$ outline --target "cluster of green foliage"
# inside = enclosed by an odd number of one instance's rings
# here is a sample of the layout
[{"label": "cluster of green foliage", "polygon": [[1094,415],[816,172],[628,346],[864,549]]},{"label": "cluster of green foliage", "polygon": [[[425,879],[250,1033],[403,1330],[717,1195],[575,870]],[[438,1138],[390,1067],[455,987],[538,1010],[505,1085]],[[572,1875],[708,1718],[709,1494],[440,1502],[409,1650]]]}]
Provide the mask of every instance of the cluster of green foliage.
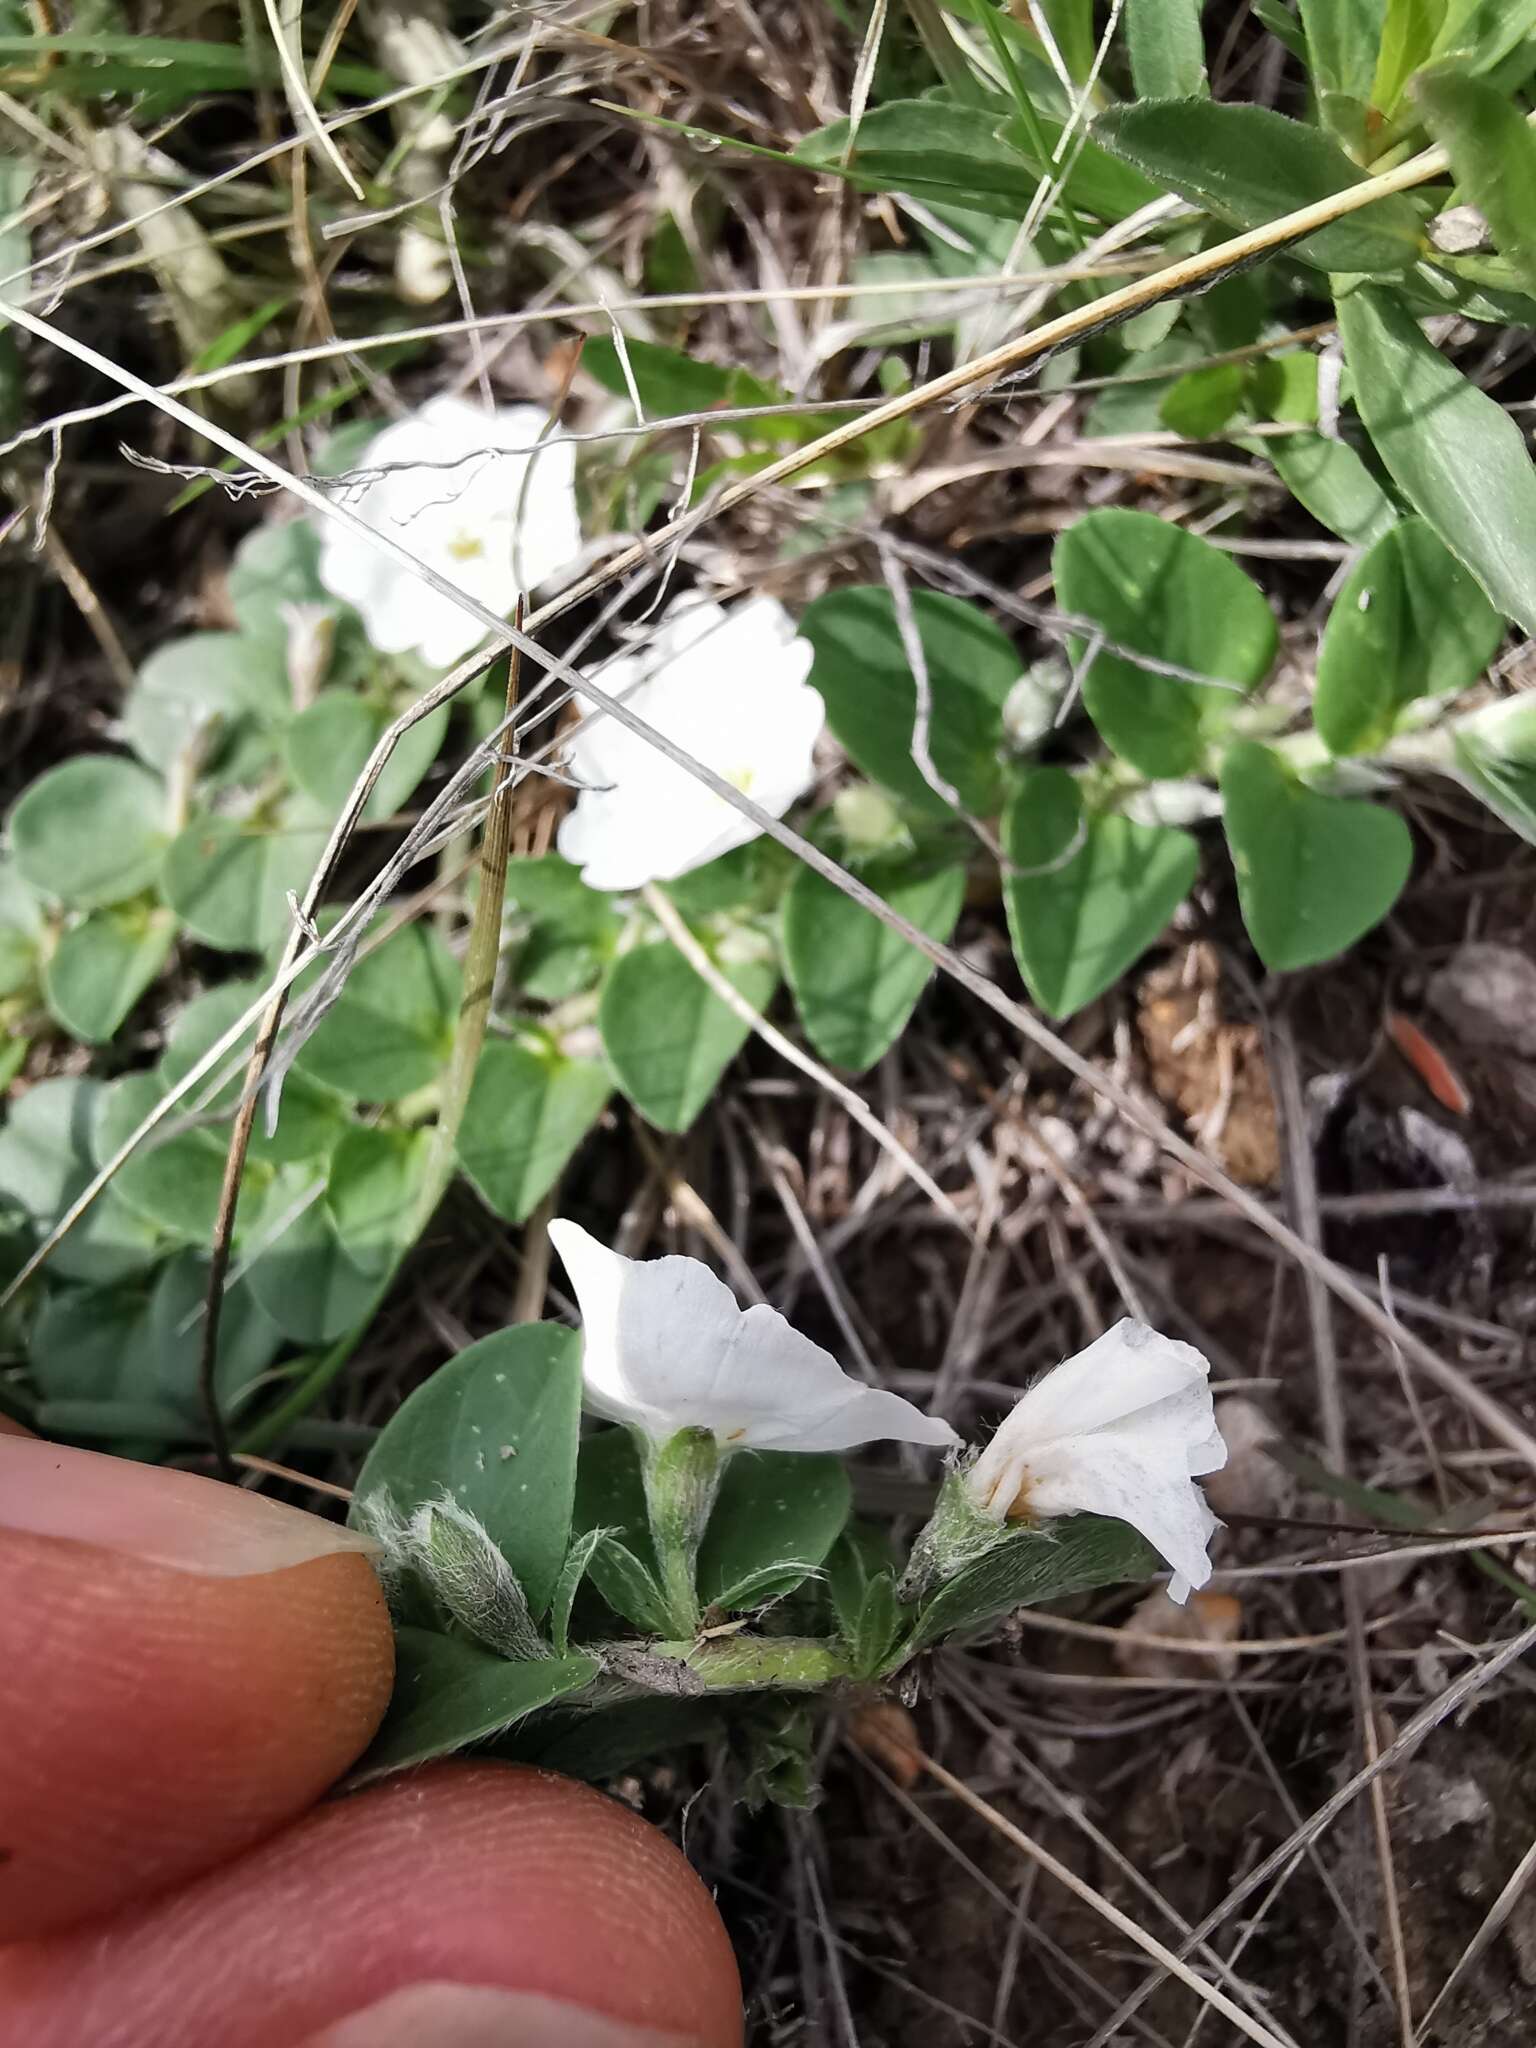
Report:
[{"label": "cluster of green foliage", "polygon": [[[1129,0],[1124,43],[1094,80],[1087,126],[1054,158],[1096,59],[1087,0],[1043,0],[1057,55],[993,0],[952,0],[915,44],[894,31],[857,134],[838,123],[793,151],[793,174],[913,197],[923,211],[907,247],[862,258],[860,283],[911,284],[1019,265],[1018,230],[1045,176],[1060,187],[1032,230],[1033,257],[1054,264],[1169,192],[1186,202],[1156,229],[1169,260],[1197,254],[1440,145],[1449,165],[1190,295],[1155,305],[1047,362],[1041,383],[1097,382],[1086,431],[1219,437],[1262,458],[1311,516],[1357,552],[1325,622],[1309,698],[1270,690],[1280,636],[1271,601],[1214,541],[1137,509],[1090,510],[1058,539],[1053,570],[1070,665],[1023,667],[1015,641],[981,604],[919,591],[911,599],[929,702],[927,761],[913,755],[920,685],[887,587],[838,588],[804,610],[816,688],[857,777],[801,829],[938,941],[995,877],[1022,977],[1042,1010],[1064,1018],[1103,993],[1162,932],[1195,883],[1203,850],[1190,825],[1220,815],[1254,951],[1275,972],[1331,959],[1385,916],[1409,875],[1412,840],[1388,794],[1404,773],[1450,776],[1526,839],[1536,839],[1536,717],[1477,693],[1508,626],[1536,627],[1536,476],[1516,424],[1423,330],[1432,314],[1494,329],[1536,319],[1536,148],[1522,100],[1536,71],[1536,0],[1266,0],[1256,11],[1311,82],[1294,115],[1209,98],[1196,0]],[[381,732],[428,678],[369,647],[358,619],[319,587],[311,525],[262,526],[231,566],[235,630],[180,638],[151,656],[121,712],[122,751],[81,756],[41,776],[15,806],[0,875],[0,1058],[10,1078],[39,1034],[104,1047],[154,987],[168,1021],[157,1067],[49,1079],[18,1097],[0,1141],[7,1260],[19,1259],[128,1131],[254,1001],[346,791]],[[293,1058],[274,1127],[259,1126],[243,1198],[218,1376],[226,1407],[258,1422],[275,1377],[283,1416],[317,1393],[404,1254],[459,1008],[459,965],[437,929],[415,923],[374,944]],[[597,894],[554,855],[512,862],[497,1009],[456,1144],[458,1165],[498,1216],[526,1219],[617,1093],[663,1132],[694,1122],[748,1033],[642,903]],[[9,1331],[44,1428],[153,1446],[200,1434],[193,1389],[200,1301],[234,1082],[139,1152],[59,1252]],[[665,887],[699,945],[756,1011],[785,983],[807,1041],[833,1067],[864,1073],[898,1040],[931,973],[925,958],[821,878],[763,840]],[[784,389],[661,343],[591,341],[584,368],[654,418],[725,411],[694,483],[698,494],[813,440],[834,416],[788,411]],[[676,444],[636,438],[582,460],[591,523],[644,523],[675,487]],[[812,541],[878,507],[878,476],[910,455],[918,428],[900,421],[826,463]],[[976,315],[873,293],[850,314],[885,319],[884,391],[905,387],[910,340],[976,344]],[[150,93],[151,45],[85,50],[53,37],[51,91]],[[413,727],[370,798],[367,823],[396,819],[446,744],[446,709]],[[1338,324],[1339,389],[1320,400],[1317,357],[1286,337],[1323,314]],[[1434,219],[1470,204],[1486,223],[1485,247],[1446,254]],[[661,222],[652,272],[681,259]],[[1103,281],[1066,287],[1063,304],[1089,304]],[[333,458],[355,461],[366,425]]]},{"label": "cluster of green foliage", "polygon": [[801,1804],[811,1792],[811,1703],[819,1693],[885,1681],[937,1640],[979,1631],[1010,1610],[1146,1573],[1157,1560],[1127,1525],[1091,1515],[996,1530],[984,1554],[930,1586],[911,1586],[881,1530],[853,1517],[849,1475],[840,1456],[745,1451],[728,1459],[688,1572],[689,1608],[703,1624],[677,1637],[658,1551],[655,1478],[647,1481],[634,1437],[620,1426],[581,1436],[579,1338],[559,1325],[522,1325],[480,1341],[441,1369],[402,1405],[375,1443],[358,1481],[350,1518],[385,1541],[385,1579],[397,1625],[399,1676],[389,1716],[359,1770],[369,1777],[489,1740],[509,1756],[597,1779],[684,1740],[727,1735],[735,1746],[745,1795]]}]

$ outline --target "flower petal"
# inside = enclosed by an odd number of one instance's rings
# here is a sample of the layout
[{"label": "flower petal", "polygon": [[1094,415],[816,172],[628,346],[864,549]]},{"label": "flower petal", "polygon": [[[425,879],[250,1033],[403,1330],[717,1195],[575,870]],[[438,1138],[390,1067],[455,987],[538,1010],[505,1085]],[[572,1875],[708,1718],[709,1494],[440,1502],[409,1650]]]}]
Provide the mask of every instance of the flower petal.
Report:
[{"label": "flower petal", "polygon": [[[781,816],[811,786],[814,746],[825,719],[822,700],[805,681],[814,652],[774,600],[756,599],[727,614],[719,606],[689,598],[677,602],[660,622],[644,655],[626,654],[597,674],[602,687],[703,765],[727,779],[773,816]],[[573,776],[586,785],[561,827],[560,853],[582,868],[587,885],[604,890],[634,889],[651,880],[672,880],[757,836],[753,821],[643,739],[594,711],[574,736],[567,756]]]},{"label": "flower petal", "polygon": [[1209,1416],[1208,1362],[1195,1347],[1170,1338],[1127,1316],[1078,1354],[1046,1374],[1027,1390],[1013,1413],[1035,1439],[1090,1430],[1193,1390]]},{"label": "flower petal", "polygon": [[1175,1570],[1186,1598],[1190,1589],[1205,1585],[1212,1572],[1206,1545],[1218,1522],[1187,1472],[1154,1455],[1127,1430],[1112,1434],[1104,1431],[1054,1442],[1030,1465],[1025,1482],[1030,1513],[1043,1519],[1080,1512],[1096,1513],[1122,1520],[1139,1531]]},{"label": "flower petal", "polygon": [[763,1303],[741,1311],[728,1287],[697,1260],[673,1256],[638,1263],[604,1248],[580,1227],[562,1220],[550,1224],[550,1235],[571,1279],[582,1315],[584,1399],[588,1408],[662,1438],[686,1427],[710,1428],[725,1447],[821,1450],[881,1439],[947,1444],[956,1441],[951,1429],[892,1393],[862,1387],[843,1372],[836,1360]]}]

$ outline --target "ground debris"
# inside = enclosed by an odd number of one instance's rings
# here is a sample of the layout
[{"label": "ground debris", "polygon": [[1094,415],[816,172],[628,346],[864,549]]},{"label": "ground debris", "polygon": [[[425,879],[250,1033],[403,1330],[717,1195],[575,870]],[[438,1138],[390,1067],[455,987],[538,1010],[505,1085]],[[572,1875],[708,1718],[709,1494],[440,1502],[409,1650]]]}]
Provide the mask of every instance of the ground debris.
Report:
[{"label": "ground debris", "polygon": [[1219,964],[1212,948],[1194,943],[1146,977],[1139,988],[1138,1022],[1152,1086],[1162,1100],[1181,1111],[1197,1141],[1241,1184],[1267,1188],[1278,1180],[1280,1154],[1276,1113],[1261,1033],[1257,1025],[1229,1022],[1222,1011]]}]

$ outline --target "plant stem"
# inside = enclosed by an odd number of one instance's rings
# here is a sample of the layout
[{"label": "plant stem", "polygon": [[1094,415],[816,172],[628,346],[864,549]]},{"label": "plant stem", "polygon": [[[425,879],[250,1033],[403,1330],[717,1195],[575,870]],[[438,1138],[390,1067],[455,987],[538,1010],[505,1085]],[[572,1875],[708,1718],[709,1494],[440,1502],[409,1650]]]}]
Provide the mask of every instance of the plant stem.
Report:
[{"label": "plant stem", "polygon": [[856,1674],[839,1644],[820,1638],[740,1636],[700,1641],[661,1641],[648,1646],[650,1655],[682,1664],[712,1690],[817,1689],[839,1680],[850,1681]]},{"label": "plant stem", "polygon": [[[507,800],[511,763],[511,734],[494,769],[490,805],[481,846],[478,894],[464,964],[461,1002],[453,1045],[441,1086],[440,1106],[405,1242],[413,1243],[430,1220],[453,1176],[457,1139],[486,1033],[500,949],[511,833],[511,803]],[[506,662],[505,706],[509,718],[516,705],[521,655],[515,647]],[[522,607],[520,599],[513,623],[520,629]]]}]

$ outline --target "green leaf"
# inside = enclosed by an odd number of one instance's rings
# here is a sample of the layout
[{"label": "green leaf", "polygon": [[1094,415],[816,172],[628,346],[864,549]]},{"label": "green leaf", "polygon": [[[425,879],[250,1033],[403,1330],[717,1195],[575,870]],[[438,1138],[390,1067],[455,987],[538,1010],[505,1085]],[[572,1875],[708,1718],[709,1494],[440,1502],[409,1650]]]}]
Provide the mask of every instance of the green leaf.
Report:
[{"label": "green leaf", "polygon": [[[102,1083],[80,1077],[55,1077],[38,1082],[10,1105],[0,1134],[0,1189],[30,1217],[39,1235],[53,1226],[94,1174],[93,1134],[105,1091]],[[50,1271],[59,1276],[104,1285],[143,1268],[164,1250],[157,1232],[124,1202],[114,1183],[105,1190],[50,1257]]]},{"label": "green leaf", "polygon": [[[831,729],[859,767],[926,816],[949,818],[953,808],[926,780],[911,755],[918,690],[902,643],[891,593],[882,586],[845,589],[813,601],[801,618],[800,631],[816,651],[809,681],[823,696]],[[985,815],[995,808],[1001,787],[1002,706],[1022,667],[1018,654],[1003,632],[977,607],[950,597],[914,591],[911,604],[928,671],[931,699],[929,743],[934,769],[970,812]]]},{"label": "green leaf", "polygon": [[1385,916],[1406,882],[1412,861],[1412,844],[1407,825],[1395,811],[1359,800],[1324,796],[1303,787],[1276,752],[1246,741],[1227,750],[1219,775],[1226,833],[1234,861],[1243,920],[1262,962],[1272,971],[1296,970],[1337,956]]},{"label": "green leaf", "polygon": [[550,1602],[550,1634],[556,1653],[562,1656],[568,1652],[572,1609],[582,1583],[586,1577],[598,1548],[606,1539],[601,1531],[591,1530],[573,1537]]},{"label": "green leaf", "polygon": [[546,1718],[553,1732],[544,1740],[536,1739],[545,1726],[544,1719],[517,1744],[518,1753],[541,1768],[601,1785],[648,1759],[716,1735],[725,1725],[720,1703],[714,1700],[652,1697],[628,1701],[600,1711],[564,1714],[557,1711]]},{"label": "green leaf", "polygon": [[[187,1252],[164,1264],[148,1286],[60,1287],[49,1292],[28,1333],[28,1368],[34,1385],[47,1402],[135,1402],[163,1408],[163,1423],[180,1436],[190,1421],[202,1429],[198,1376],[208,1267],[202,1254]],[[245,1285],[237,1280],[225,1292],[215,1382],[224,1404],[233,1410],[269,1366],[283,1341],[280,1331],[263,1315]]]},{"label": "green leaf", "polygon": [[1337,309],[1356,405],[1386,468],[1407,498],[1474,577],[1499,611],[1536,633],[1536,562],[1530,537],[1536,534],[1536,474],[1520,428],[1499,404],[1461,374],[1422,333],[1417,322],[1394,295],[1378,287],[1360,286],[1339,298]]},{"label": "green leaf", "polygon": [[612,953],[624,924],[609,897],[586,886],[579,870],[556,854],[511,860],[508,865],[503,944],[512,950],[516,986],[536,1001],[558,1002],[594,984]]},{"label": "green leaf", "polygon": [[600,1533],[603,1539],[594,1549],[588,1569],[591,1581],[611,1609],[648,1634],[666,1634],[667,1606],[659,1587],[656,1555],[650,1531],[645,1489],[635,1442],[628,1429],[613,1426],[586,1436],[580,1443],[572,1515],[573,1528],[582,1535]]},{"label": "green leaf", "polygon": [[1375,74],[1386,0],[1299,0],[1315,82],[1322,89],[1341,92],[1361,101],[1367,100]]},{"label": "green leaf", "polygon": [[1450,0],[1433,52],[1437,58],[1451,56],[1477,73],[1488,73],[1536,33],[1536,0]]},{"label": "green leaf", "polygon": [[352,1098],[373,1102],[393,1102],[437,1081],[450,1052],[459,996],[460,969],[442,941],[426,924],[409,924],[352,966],[341,995],[306,1042],[295,1063],[300,1072]]},{"label": "green leaf", "polygon": [[1273,464],[1282,481],[1312,518],[1355,546],[1369,546],[1391,527],[1400,514],[1353,447],[1342,441],[1316,434],[1299,432],[1242,443]]},{"label": "green leaf", "polygon": [[847,1522],[852,1502],[851,1484],[843,1460],[835,1456],[766,1452],[737,1452],[728,1461],[699,1556],[698,1589],[703,1605],[746,1610],[789,1592],[823,1564]]},{"label": "green leaf", "polygon": [[532,1713],[588,1685],[600,1673],[597,1659],[580,1654],[514,1663],[459,1639],[408,1626],[397,1631],[395,1688],[384,1723],[351,1779],[358,1784],[447,1755],[495,1736]]},{"label": "green leaf", "polygon": [[[1083,677],[1083,700],[1100,733],[1115,752],[1152,780],[1181,777],[1201,768],[1208,744],[1222,733],[1242,699],[1267,673],[1278,645],[1274,617],[1262,594],[1230,557],[1192,533],[1148,513],[1108,508],[1084,515],[1060,536],[1054,553],[1057,597],[1067,614],[1093,622],[1123,654],[1105,649],[1094,656]],[[1156,673],[1126,657],[1138,654],[1220,680],[1205,685]],[[1077,635],[1069,642],[1074,662],[1082,662],[1089,643]]]},{"label": "green leaf", "polygon": [[[652,420],[707,411],[717,407],[749,407],[789,402],[789,393],[740,369],[697,360],[677,349],[626,337],[625,349],[643,410]],[[630,392],[616,343],[606,336],[589,337],[582,350],[582,365],[608,392],[626,399]],[[762,428],[778,428],[778,438],[795,435],[795,421],[755,423]]]},{"label": "green leaf", "polygon": [[1202,0],[1129,0],[1125,18],[1125,30],[1136,97],[1143,99],[1175,99],[1207,93],[1201,20]]},{"label": "green leaf", "polygon": [[310,1162],[281,1171],[272,1182],[263,1208],[247,1226],[250,1284],[275,1321],[297,1342],[331,1342],[366,1318],[405,1247],[400,1232],[418,1190],[428,1139],[425,1133],[355,1125],[345,1131],[325,1170]]},{"label": "green leaf", "polygon": [[[724,1072],[749,1035],[750,1029],[704,982],[669,941],[639,944],[615,962],[603,984],[598,1019],[605,1050],[619,1087],[649,1121],[662,1130],[685,1132],[702,1110]],[[738,962],[716,961],[725,977],[759,1013],[772,997],[778,976],[774,963],[758,959]]]},{"label": "green leaf", "polygon": [[[808,1038],[826,1061],[862,1073],[877,1062],[901,1034],[934,970],[931,962],[912,945],[809,868],[800,867],[783,901],[784,967]],[[899,856],[869,863],[860,876],[890,906],[940,942],[948,942],[966,895],[965,863],[936,866]]]},{"label": "green leaf", "polygon": [[195,757],[201,773],[233,766],[239,773],[259,772],[271,750],[270,734],[292,713],[291,697],[281,645],[236,632],[204,632],[165,642],[143,665],[123,707],[123,733],[139,758],[165,775]]},{"label": "green leaf", "polygon": [[391,1418],[371,1449],[355,1489],[352,1519],[372,1496],[386,1492],[403,1515],[444,1492],[479,1520],[511,1566],[536,1617],[547,1609],[570,1545],[580,1409],[580,1347],[576,1332],[551,1324],[519,1324],[473,1344],[420,1385]]},{"label": "green leaf", "polygon": [[0,999],[30,986],[37,979],[46,924],[41,897],[22,879],[13,860],[0,855]]},{"label": "green leaf", "polygon": [[1247,375],[1247,397],[1250,407],[1264,420],[1296,426],[1314,426],[1318,419],[1318,358],[1306,350],[1289,350],[1254,363]]},{"label": "green leaf", "polygon": [[62,934],[44,969],[44,990],[49,1009],[66,1030],[88,1044],[108,1041],[162,968],[175,937],[176,921],[171,911],[141,901],[96,910]]},{"label": "green leaf", "polygon": [[1433,134],[1446,148],[1464,198],[1484,213],[1497,249],[1514,266],[1520,285],[1536,293],[1536,136],[1503,90],[1445,67],[1427,73],[1417,80],[1416,97]]},{"label": "green leaf", "polygon": [[568,1057],[550,1045],[493,1041],[484,1048],[475,1074],[458,1139],[458,1162],[490,1207],[509,1222],[523,1222],[553,1184],[606,1105],[613,1083],[601,1062]]},{"label": "green leaf", "polygon": [[1189,439],[1209,438],[1219,433],[1242,407],[1249,375],[1244,364],[1215,364],[1189,372],[1177,380],[1161,401],[1158,412],[1163,426]]},{"label": "green leaf", "polygon": [[1388,532],[1354,567],[1335,600],[1321,641],[1313,713],[1318,733],[1334,756],[1377,751],[1393,735],[1407,706],[1421,698],[1453,695],[1473,683],[1494,655],[1504,634],[1504,622],[1474,581],[1424,522],[1407,518]]},{"label": "green leaf", "polygon": [[[111,1185],[121,1200],[158,1228],[187,1244],[205,1244],[210,1240],[217,1214],[227,1146],[227,1135],[204,1127],[177,1129],[184,1109],[171,1112],[119,1169]],[[93,1147],[98,1162],[104,1162],[128,1138],[165,1092],[156,1074],[137,1073],[104,1085],[95,1106]],[[247,1195],[258,1196],[270,1181],[270,1170],[254,1162],[247,1183]]]},{"label": "green leaf", "polygon": [[1411,77],[1429,59],[1446,11],[1446,0],[1386,0],[1380,47],[1370,96],[1372,106],[1389,117],[1394,113]]},{"label": "green leaf", "polygon": [[[328,812],[339,813],[378,741],[397,715],[395,709],[340,686],[327,689],[287,729],[283,747],[293,783]],[[387,759],[361,814],[364,822],[387,821],[408,802],[436,758],[447,727],[449,712],[445,705],[423,717],[402,736]]]},{"label": "green leaf", "polygon": [[304,518],[281,522],[267,521],[254,528],[237,548],[227,578],[228,597],[242,633],[264,639],[285,653],[288,635],[287,607],[315,603],[336,611],[339,607],[320,581],[318,572],[319,538],[313,524]]},{"label": "green leaf", "polygon": [[1455,776],[1519,837],[1536,845],[1536,721],[1522,696],[1492,705],[1458,723],[1452,738]]},{"label": "green leaf", "polygon": [[1142,1579],[1159,1567],[1158,1555],[1135,1530],[1121,1522],[1087,1514],[1057,1520],[1043,1530],[1021,1528],[953,1577],[924,1604],[911,1636],[901,1645],[896,1661],[904,1662],[919,1649],[945,1637],[972,1630],[1019,1608],[1059,1599],[1103,1585]]},{"label": "green leaf", "polygon": [[326,1206],[321,1171],[315,1166],[278,1175],[257,1218],[252,1235],[262,1248],[251,1260],[246,1275],[253,1294],[289,1339],[302,1344],[328,1344],[358,1326],[371,1312],[385,1271],[377,1261],[361,1265],[341,1239]]},{"label": "green leaf", "polygon": [[83,754],[46,773],[28,787],[11,812],[9,837],[19,873],[37,890],[77,908],[89,909],[117,903],[142,893],[158,876],[169,837],[165,829],[166,798],[160,781],[138,764],[117,756]]},{"label": "green leaf", "polygon": [[[251,1157],[279,1164],[328,1157],[350,1122],[346,1098],[293,1071],[283,1080],[277,1129],[268,1136],[264,1104],[250,1136]],[[254,979],[221,983],[187,1003],[172,1019],[158,1073],[167,1089],[179,1082],[264,992],[265,983]],[[209,1110],[232,1115],[244,1086],[243,1057],[234,1054],[237,1070],[213,1098],[200,1091],[198,1098]]]},{"label": "green leaf", "polygon": [[280,819],[240,819],[212,812],[195,819],[174,839],[165,858],[162,885],[167,901],[193,934],[211,946],[230,951],[262,951],[281,941],[291,925],[290,893],[302,897],[325,846],[325,831],[297,821],[290,808]]},{"label": "green leaf", "polygon": [[1005,874],[1005,900],[1014,952],[1033,999],[1058,1020],[1073,1014],[1106,990],[1162,932],[1195,881],[1199,849],[1190,834],[1171,827],[1138,825],[1121,816],[1084,814],[1077,782],[1065,769],[1044,766],[1025,773],[1002,818],[1002,842],[1012,871]]},{"label": "green leaf", "polygon": [[[1022,151],[1023,126],[1015,120],[1000,128],[985,110],[931,98],[891,101],[865,111],[851,165],[843,169],[850,124],[840,120],[803,139],[793,152],[797,161],[842,175],[862,189],[900,191],[920,200],[1016,222],[1023,219],[1035,197],[1045,166]],[[1067,190],[1073,204],[1102,218],[1118,221],[1158,195],[1150,183],[1119,164],[1087,140],[1073,168]],[[1042,113],[1039,124],[1049,148],[1060,138],[1061,125]]]},{"label": "green leaf", "polygon": [[[1256,228],[1364,182],[1364,175],[1334,142],[1317,130],[1264,107],[1215,103],[1206,98],[1141,102],[1114,108],[1096,118],[1092,132],[1103,144],[1154,179],[1234,227]],[[1396,273],[1414,263],[1420,250],[1419,212],[1405,195],[1391,195],[1302,239],[1292,253],[1326,271],[1353,273]]]}]

